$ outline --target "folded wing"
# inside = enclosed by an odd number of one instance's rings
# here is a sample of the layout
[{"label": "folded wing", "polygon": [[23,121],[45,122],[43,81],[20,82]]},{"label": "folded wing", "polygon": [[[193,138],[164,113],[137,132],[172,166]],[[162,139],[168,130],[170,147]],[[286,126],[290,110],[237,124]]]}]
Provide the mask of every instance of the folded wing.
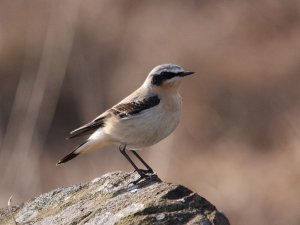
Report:
[{"label": "folded wing", "polygon": [[105,116],[103,116],[95,119],[89,123],[86,124],[70,132],[70,136],[66,139],[71,139],[77,137],[87,135],[92,133],[99,128],[103,127],[105,124],[104,119],[105,121]]},{"label": "folded wing", "polygon": [[141,99],[124,103],[120,103],[116,105],[95,119],[89,123],[84,125],[83,126],[78,128],[71,132],[70,131],[70,136],[66,139],[71,139],[77,137],[91,134],[98,129],[105,126],[105,120],[111,116],[115,116],[120,118],[121,119],[127,119],[139,114],[146,110],[147,110],[159,104],[160,103],[160,99],[157,95],[154,95]]},{"label": "folded wing", "polygon": [[135,115],[137,115],[144,111],[149,109],[159,104],[160,100],[160,98],[156,95],[155,95],[139,100],[133,101],[126,103],[121,103],[115,106],[111,109],[109,111],[116,116],[117,116],[122,119],[130,118],[131,117]]}]

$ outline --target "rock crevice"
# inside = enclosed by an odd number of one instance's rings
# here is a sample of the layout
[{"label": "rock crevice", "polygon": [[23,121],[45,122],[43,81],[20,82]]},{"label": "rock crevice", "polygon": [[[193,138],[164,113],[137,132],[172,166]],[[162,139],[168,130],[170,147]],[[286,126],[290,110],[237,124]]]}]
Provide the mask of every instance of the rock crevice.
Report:
[{"label": "rock crevice", "polygon": [[[44,194],[20,205],[13,208],[13,214],[15,219],[18,224],[102,224],[117,224],[121,225],[130,224],[190,224],[213,225],[229,225],[227,218],[213,205],[204,198],[182,186],[163,182],[156,179],[150,180],[145,180],[135,185],[130,184],[138,178],[138,174],[134,173],[116,172],[106,174],[87,183],[83,184],[60,188]],[[9,212],[8,208],[0,209],[0,224],[13,224],[13,220]]]}]

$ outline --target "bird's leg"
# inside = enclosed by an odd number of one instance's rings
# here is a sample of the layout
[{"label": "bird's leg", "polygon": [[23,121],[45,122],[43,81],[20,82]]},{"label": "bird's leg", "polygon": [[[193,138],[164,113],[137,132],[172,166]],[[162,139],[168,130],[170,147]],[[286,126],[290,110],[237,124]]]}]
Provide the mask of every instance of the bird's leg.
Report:
[{"label": "bird's leg", "polygon": [[148,169],[146,170],[141,170],[144,171],[146,173],[148,173],[153,174],[154,172],[153,170],[142,158],[135,150],[131,150],[131,152],[141,161],[139,162],[143,162],[141,163]]},{"label": "bird's leg", "polygon": [[[155,175],[153,175],[153,171],[149,165],[147,165],[147,164],[135,151],[134,154],[137,158],[141,160],[141,161],[147,168],[147,170],[139,169],[136,165],[131,159],[126,152],[126,145],[121,145],[120,144],[119,149],[121,153],[130,163],[138,173],[140,176],[141,177],[137,180],[131,183],[136,184],[139,182],[143,179],[148,179],[159,178]],[[151,173],[151,175],[148,174]]]},{"label": "bird's leg", "polygon": [[126,145],[121,145],[120,144],[119,149],[121,153],[130,163],[134,168],[136,171],[139,171],[139,169],[131,159],[126,152]]}]

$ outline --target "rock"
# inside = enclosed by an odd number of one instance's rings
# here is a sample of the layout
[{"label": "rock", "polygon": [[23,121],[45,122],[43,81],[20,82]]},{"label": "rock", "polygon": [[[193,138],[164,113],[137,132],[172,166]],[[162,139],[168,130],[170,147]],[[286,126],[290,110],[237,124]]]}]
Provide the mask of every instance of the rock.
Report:
[{"label": "rock", "polygon": [[[139,178],[138,174],[134,173],[116,172],[112,172],[95,179],[85,184],[74,185],[57,189],[39,196],[16,207],[12,207],[12,212],[17,224],[91,224],[116,224],[121,225],[126,224],[190,224],[213,225],[230,225],[226,217],[204,198],[182,186],[163,182],[156,178],[149,180],[143,180],[135,185],[131,183]],[[0,209],[0,224],[14,224],[13,219],[8,208]]]}]

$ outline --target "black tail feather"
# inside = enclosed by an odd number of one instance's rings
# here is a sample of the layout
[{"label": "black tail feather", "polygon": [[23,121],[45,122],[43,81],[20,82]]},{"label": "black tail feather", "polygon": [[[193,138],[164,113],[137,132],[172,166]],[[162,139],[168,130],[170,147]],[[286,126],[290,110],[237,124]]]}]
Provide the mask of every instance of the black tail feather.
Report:
[{"label": "black tail feather", "polygon": [[87,141],[85,141],[85,142],[76,147],[73,151],[60,160],[56,165],[59,165],[69,161],[78,156],[80,153],[75,153],[77,149],[87,143]]},{"label": "black tail feather", "polygon": [[72,152],[71,153],[67,155],[59,161],[56,165],[59,165],[69,161],[79,155],[79,154],[74,153],[74,151]]}]

